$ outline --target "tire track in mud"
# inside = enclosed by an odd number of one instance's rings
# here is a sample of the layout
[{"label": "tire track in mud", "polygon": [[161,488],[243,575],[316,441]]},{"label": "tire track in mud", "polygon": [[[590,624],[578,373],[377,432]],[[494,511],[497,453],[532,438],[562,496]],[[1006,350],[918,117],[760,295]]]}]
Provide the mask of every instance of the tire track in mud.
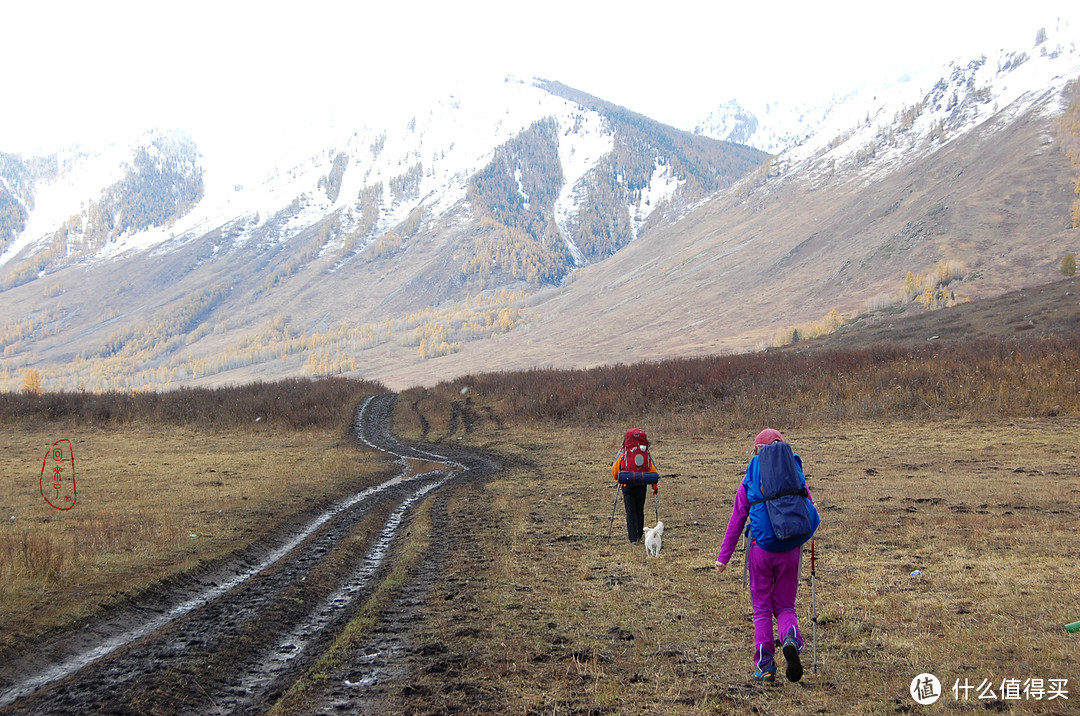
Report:
[{"label": "tire track in mud", "polygon": [[[468,454],[450,456],[400,442],[389,433],[394,395],[369,397],[359,408],[352,430],[366,445],[397,457],[402,469],[395,477],[336,502],[307,522],[282,528],[273,547],[252,548],[212,570],[175,581],[168,589],[147,595],[78,632],[58,636],[0,667],[0,713],[84,714],[93,712],[179,714],[262,713],[327,647],[377,585],[391,543],[413,504],[460,476],[489,474],[497,467],[492,460]],[[446,468],[410,476],[410,459],[443,464]]]}]

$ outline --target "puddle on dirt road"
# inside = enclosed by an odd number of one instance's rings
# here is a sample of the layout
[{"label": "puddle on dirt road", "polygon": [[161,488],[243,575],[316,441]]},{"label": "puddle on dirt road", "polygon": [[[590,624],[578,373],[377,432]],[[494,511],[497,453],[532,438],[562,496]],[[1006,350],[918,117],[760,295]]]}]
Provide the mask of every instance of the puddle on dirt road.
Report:
[{"label": "puddle on dirt road", "polygon": [[[387,555],[391,543],[407,511],[420,499],[452,478],[454,474],[434,473],[443,477],[418,489],[401,502],[388,519],[373,546],[348,581],[324,599],[307,620],[300,624],[281,640],[263,659],[259,666],[242,678],[235,692],[255,696],[260,694],[303,653],[310,639],[324,630],[339,616],[340,612],[351,605],[356,596],[364,593]],[[230,704],[228,709],[206,711],[207,715],[230,713],[236,708],[237,704]],[[433,477],[432,472],[412,478]]]}]

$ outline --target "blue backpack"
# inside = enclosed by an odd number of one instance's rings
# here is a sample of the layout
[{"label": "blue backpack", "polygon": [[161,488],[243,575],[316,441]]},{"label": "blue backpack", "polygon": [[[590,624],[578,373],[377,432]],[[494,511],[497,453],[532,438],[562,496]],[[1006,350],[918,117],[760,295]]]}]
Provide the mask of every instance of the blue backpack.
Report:
[{"label": "blue backpack", "polygon": [[750,502],[748,536],[766,551],[781,552],[797,548],[811,538],[819,525],[820,517],[808,495],[801,460],[786,442],[777,441],[759,447],[757,456],[751,460],[744,482]]}]

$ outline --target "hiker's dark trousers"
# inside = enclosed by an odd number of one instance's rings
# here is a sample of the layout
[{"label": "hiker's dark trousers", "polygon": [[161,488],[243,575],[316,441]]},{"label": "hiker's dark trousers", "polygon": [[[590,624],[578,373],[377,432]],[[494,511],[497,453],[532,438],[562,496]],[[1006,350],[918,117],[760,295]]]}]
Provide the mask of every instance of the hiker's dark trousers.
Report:
[{"label": "hiker's dark trousers", "polygon": [[647,494],[647,485],[622,485],[628,538],[632,542],[637,542],[642,539],[644,524],[644,510]]}]

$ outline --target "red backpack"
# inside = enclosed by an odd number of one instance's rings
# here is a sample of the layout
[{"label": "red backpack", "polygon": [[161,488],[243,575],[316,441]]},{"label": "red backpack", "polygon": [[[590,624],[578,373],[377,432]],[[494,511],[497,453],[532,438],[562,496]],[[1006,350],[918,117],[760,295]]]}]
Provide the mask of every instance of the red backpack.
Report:
[{"label": "red backpack", "polygon": [[619,466],[618,483],[626,485],[653,484],[655,493],[655,486],[659,480],[659,474],[654,471],[649,450],[649,443],[644,430],[633,428],[626,431],[624,439],[622,455]]},{"label": "red backpack", "polygon": [[620,466],[620,471],[639,472],[645,472],[650,471],[649,443],[645,432],[640,429],[632,428],[626,431],[623,444],[623,453]]}]

